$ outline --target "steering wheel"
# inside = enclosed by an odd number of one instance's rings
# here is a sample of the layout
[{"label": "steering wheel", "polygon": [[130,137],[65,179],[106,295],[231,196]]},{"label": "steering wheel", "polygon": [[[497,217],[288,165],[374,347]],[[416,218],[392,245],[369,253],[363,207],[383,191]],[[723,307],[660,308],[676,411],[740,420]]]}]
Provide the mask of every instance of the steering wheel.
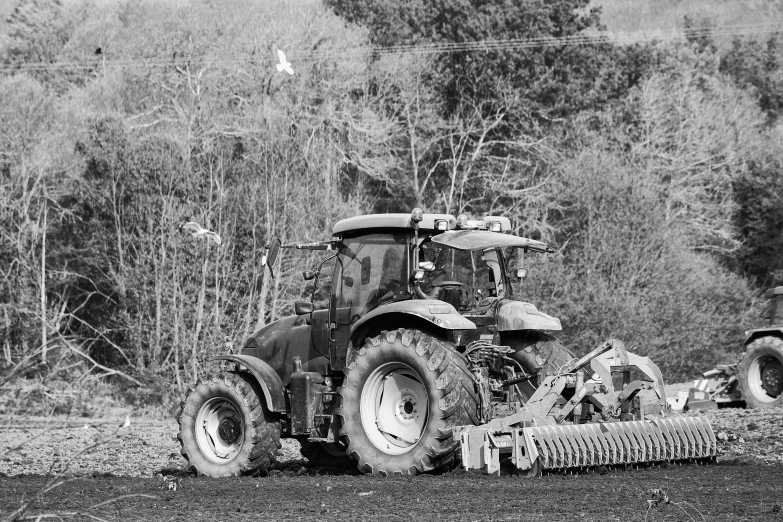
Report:
[{"label": "steering wheel", "polygon": [[436,283],[432,283],[433,288],[427,296],[431,298],[435,298],[440,288],[447,286],[455,286],[460,288],[464,285],[457,281],[441,281]]},{"label": "steering wheel", "polygon": [[362,315],[370,310],[370,308],[388,299],[393,297],[402,286],[399,280],[388,280],[369,295],[364,311],[362,311]]}]

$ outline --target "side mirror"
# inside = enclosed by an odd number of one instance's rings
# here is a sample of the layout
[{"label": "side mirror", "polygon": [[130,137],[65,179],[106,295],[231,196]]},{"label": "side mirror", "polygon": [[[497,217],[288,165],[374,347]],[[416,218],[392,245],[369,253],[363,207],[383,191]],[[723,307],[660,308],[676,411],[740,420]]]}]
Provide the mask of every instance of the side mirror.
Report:
[{"label": "side mirror", "polygon": [[361,264],[361,284],[366,285],[370,283],[371,269],[371,265],[372,261],[370,257],[368,256],[362,259]]},{"label": "side mirror", "polygon": [[419,268],[425,272],[427,273],[432,272],[435,268],[435,263],[431,261],[425,261],[419,263]]},{"label": "side mirror", "polygon": [[310,314],[314,311],[314,307],[313,303],[305,301],[295,301],[294,306],[295,314],[299,316],[300,315]]},{"label": "side mirror", "polygon": [[315,271],[311,271],[307,270],[309,271],[304,271],[302,274],[304,280],[308,281],[314,279],[316,275]]},{"label": "side mirror", "polygon": [[267,251],[262,257],[261,262],[262,266],[269,266],[271,272],[276,265],[277,260],[280,248],[281,248],[281,243],[280,239],[276,238],[269,243]]}]

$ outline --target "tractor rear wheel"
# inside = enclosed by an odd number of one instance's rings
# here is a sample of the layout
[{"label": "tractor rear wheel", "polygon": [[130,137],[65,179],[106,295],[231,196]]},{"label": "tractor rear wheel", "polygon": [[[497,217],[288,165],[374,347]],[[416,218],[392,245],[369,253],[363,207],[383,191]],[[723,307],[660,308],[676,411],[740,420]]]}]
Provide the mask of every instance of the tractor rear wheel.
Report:
[{"label": "tractor rear wheel", "polygon": [[750,343],[738,365],[739,380],[742,396],[748,408],[767,408],[783,406],[783,340],[770,336],[759,338]]},{"label": "tractor rear wheel", "polygon": [[358,462],[358,469],[365,473],[381,475],[405,474],[414,475],[446,467],[454,463],[459,441],[454,439],[452,431],[455,426],[476,424],[478,399],[474,391],[473,378],[467,367],[467,360],[457,352],[453,344],[416,330],[401,329],[382,332],[379,336],[367,339],[346,370],[343,385],[340,389],[341,405],[337,413],[341,422],[340,433],[349,455]]},{"label": "tractor rear wheel", "polygon": [[214,477],[237,476],[263,472],[273,463],[280,446],[280,425],[264,407],[262,392],[252,378],[241,373],[223,372],[209,379],[201,380],[194,389],[189,390],[178,418],[180,429],[178,436],[182,448],[181,453],[188,462],[188,467],[198,475]]}]

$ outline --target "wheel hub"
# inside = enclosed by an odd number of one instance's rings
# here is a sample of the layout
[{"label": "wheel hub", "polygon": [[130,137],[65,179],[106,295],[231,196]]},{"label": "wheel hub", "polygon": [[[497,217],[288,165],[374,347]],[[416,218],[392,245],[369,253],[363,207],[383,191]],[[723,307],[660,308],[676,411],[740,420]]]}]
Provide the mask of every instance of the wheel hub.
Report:
[{"label": "wheel hub", "polygon": [[399,404],[398,408],[403,419],[408,419],[413,418],[415,413],[417,413],[416,406],[416,401],[414,397],[410,395],[404,396]]},{"label": "wheel hub", "polygon": [[775,397],[779,396],[783,390],[783,368],[779,361],[775,360],[765,364],[761,372],[762,388],[766,391],[768,395]]},{"label": "wheel hub", "polygon": [[232,417],[228,417],[221,420],[218,427],[218,434],[223,441],[227,444],[233,444],[239,438],[240,432],[240,426],[236,419]]}]

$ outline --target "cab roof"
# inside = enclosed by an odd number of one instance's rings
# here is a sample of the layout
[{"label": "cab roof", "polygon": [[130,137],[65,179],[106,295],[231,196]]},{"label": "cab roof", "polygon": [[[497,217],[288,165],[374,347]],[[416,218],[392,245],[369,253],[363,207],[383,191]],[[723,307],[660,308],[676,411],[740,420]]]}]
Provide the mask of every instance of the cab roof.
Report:
[{"label": "cab roof", "polygon": [[[333,234],[335,236],[354,231],[369,229],[395,228],[402,229],[413,229],[414,225],[411,220],[411,213],[392,213],[388,214],[381,214],[365,215],[348,218],[338,221],[333,228]],[[435,230],[435,220],[447,220],[449,224],[449,229],[456,227],[456,218],[448,214],[423,214],[419,227],[420,229]]]},{"label": "cab roof", "polygon": [[[409,213],[391,213],[387,214],[375,214],[352,217],[338,221],[333,228],[333,235],[338,236],[356,231],[372,229],[414,229],[414,224]],[[419,224],[419,230],[439,231],[454,230],[464,225],[458,225],[457,218],[449,214],[422,214],[422,220]],[[511,231],[511,224],[509,218],[489,216],[476,221],[468,221],[469,224],[482,226],[486,223],[495,222],[500,224],[500,231],[505,233]],[[436,221],[445,221],[449,224],[446,229],[436,227]],[[466,219],[463,215],[459,217]]]}]

